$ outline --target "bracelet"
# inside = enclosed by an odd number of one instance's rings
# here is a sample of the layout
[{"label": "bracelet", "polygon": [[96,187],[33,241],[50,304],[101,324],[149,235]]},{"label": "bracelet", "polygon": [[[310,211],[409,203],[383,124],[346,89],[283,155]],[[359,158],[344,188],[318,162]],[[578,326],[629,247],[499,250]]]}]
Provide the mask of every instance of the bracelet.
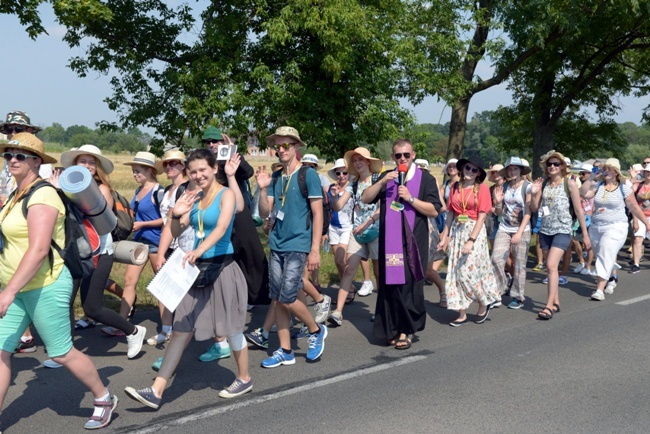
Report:
[{"label": "bracelet", "polygon": [[469,236],[468,241],[470,241],[474,243],[476,240],[475,238],[471,237],[470,238]]},{"label": "bracelet", "polygon": [[372,215],[369,217],[372,221],[374,225],[375,222],[374,215],[373,217]]},{"label": "bracelet", "polygon": [[183,215],[178,216],[173,213],[173,210],[171,214],[171,219],[174,220],[180,220],[182,216]]}]

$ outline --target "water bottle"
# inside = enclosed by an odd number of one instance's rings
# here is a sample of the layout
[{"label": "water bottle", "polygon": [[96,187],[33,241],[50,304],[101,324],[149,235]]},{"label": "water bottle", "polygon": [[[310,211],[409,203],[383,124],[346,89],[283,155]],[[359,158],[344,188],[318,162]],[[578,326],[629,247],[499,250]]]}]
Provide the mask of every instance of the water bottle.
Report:
[{"label": "water bottle", "polygon": [[331,249],[331,247],[329,243],[330,242],[326,242],[323,246],[323,250],[325,253],[329,253]]}]

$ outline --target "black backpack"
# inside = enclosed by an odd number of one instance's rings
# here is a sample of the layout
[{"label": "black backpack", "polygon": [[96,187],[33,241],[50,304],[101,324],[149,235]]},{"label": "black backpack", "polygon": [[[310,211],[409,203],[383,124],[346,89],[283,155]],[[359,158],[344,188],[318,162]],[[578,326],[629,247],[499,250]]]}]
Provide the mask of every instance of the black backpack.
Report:
[{"label": "black backpack", "polygon": [[[27,218],[29,196],[42,187],[49,187],[55,190],[64,205],[66,213],[64,222],[65,242],[62,249],[52,238],[51,247],[56,250],[70,272],[73,279],[81,279],[91,276],[95,268],[95,260],[99,254],[99,237],[88,221],[84,221],[82,212],[65,196],[61,190],[56,188],[46,180],[39,180],[26,192],[22,199],[22,208],[23,216]],[[51,269],[53,265],[53,254],[51,248],[48,254]],[[87,230],[91,230],[92,241]]]},{"label": "black backpack", "polygon": [[117,218],[117,224],[111,233],[114,241],[118,241],[127,240],[132,233],[134,222],[134,214],[130,206],[130,202],[122,195],[113,189],[112,194],[114,200],[113,211]]}]

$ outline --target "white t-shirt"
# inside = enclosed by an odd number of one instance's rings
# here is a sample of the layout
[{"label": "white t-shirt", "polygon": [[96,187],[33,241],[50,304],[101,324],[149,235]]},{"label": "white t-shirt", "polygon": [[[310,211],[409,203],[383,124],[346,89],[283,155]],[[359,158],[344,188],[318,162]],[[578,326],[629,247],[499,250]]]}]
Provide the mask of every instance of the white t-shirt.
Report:
[{"label": "white t-shirt", "polygon": [[[524,183],[516,188],[511,188],[509,182],[503,185],[504,189],[503,209],[500,218],[501,223],[500,224],[499,229],[507,233],[516,233],[519,229],[522,220],[524,215],[525,207],[524,197],[522,194],[522,188],[525,186],[526,195],[531,192],[532,184],[525,180]],[[531,225],[527,225],[525,230],[529,230]]]}]

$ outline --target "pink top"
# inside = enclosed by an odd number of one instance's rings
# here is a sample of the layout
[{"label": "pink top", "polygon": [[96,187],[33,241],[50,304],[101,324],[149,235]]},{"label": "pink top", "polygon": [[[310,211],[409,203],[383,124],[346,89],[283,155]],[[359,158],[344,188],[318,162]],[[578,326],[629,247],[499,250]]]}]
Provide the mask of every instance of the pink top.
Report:
[{"label": "pink top", "polygon": [[448,209],[452,210],[456,215],[465,214],[472,220],[477,220],[479,212],[489,213],[492,207],[492,203],[489,188],[486,184],[480,184],[478,194],[474,194],[474,186],[463,188],[457,188],[454,184],[451,188],[450,196],[448,202]]}]

